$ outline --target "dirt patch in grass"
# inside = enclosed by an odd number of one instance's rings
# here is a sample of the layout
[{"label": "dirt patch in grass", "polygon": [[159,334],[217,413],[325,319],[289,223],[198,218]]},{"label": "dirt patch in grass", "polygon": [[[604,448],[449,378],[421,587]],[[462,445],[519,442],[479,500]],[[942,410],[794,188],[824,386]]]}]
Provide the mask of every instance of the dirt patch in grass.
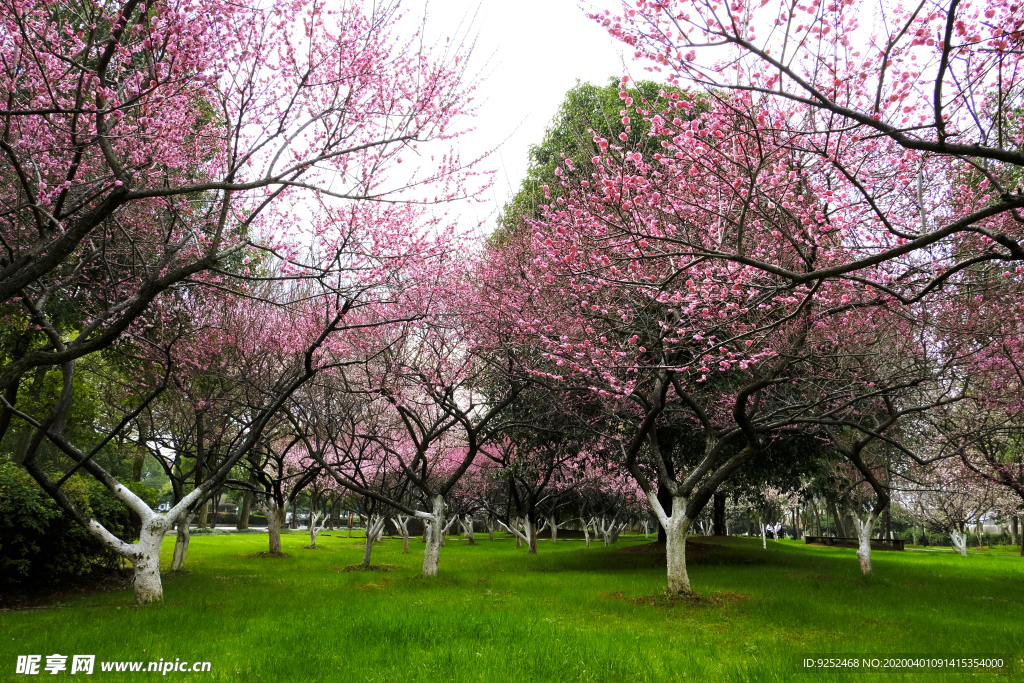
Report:
[{"label": "dirt patch in grass", "polygon": [[325,549],[321,546],[317,546],[305,545],[307,546],[302,546],[301,549],[308,550],[320,550]]},{"label": "dirt patch in grass", "polygon": [[376,565],[371,565],[368,567],[364,567],[360,564],[343,567],[335,567],[330,570],[340,572],[387,572],[403,568],[399,565],[388,564]]},{"label": "dirt patch in grass", "polygon": [[805,572],[789,572],[788,576],[794,580],[803,581],[829,582],[834,580],[833,575]]},{"label": "dirt patch in grass", "polygon": [[603,596],[633,605],[670,608],[681,605],[686,605],[692,607],[718,607],[741,603],[749,599],[749,595],[725,591],[716,592],[708,594],[672,595],[665,593],[644,596],[626,597],[619,591]]},{"label": "dirt patch in grass", "polygon": [[231,556],[235,558],[252,559],[281,559],[291,557],[288,553],[272,553],[268,551],[264,551],[258,553],[246,555],[242,554],[236,554]]}]

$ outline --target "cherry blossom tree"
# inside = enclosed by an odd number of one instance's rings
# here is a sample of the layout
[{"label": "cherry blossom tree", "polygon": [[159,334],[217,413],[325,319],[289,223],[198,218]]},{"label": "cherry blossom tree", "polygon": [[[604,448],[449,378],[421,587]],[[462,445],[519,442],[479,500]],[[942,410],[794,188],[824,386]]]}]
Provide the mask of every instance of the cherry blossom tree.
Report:
[{"label": "cherry blossom tree", "polygon": [[[527,382],[508,342],[510,327],[501,323],[501,309],[479,300],[473,277],[475,265],[467,254],[452,251],[432,282],[418,291],[423,299],[412,308],[429,312],[399,327],[378,328],[380,338],[371,343],[379,352],[346,377],[347,391],[366,397],[359,414],[374,415],[373,419],[359,419],[344,427],[332,428],[331,440],[338,444],[329,454],[315,457],[341,485],[355,493],[375,499],[400,512],[423,520],[426,526],[423,574],[435,577],[445,529],[446,500],[480,454],[480,449],[500,433],[503,411],[515,400]],[[372,440],[384,458],[397,462],[415,497],[421,498],[425,510],[362,484],[354,471],[353,454],[359,451],[358,442]],[[481,317],[494,324],[480,325]]]},{"label": "cherry blossom tree", "polygon": [[[433,52],[405,30],[396,5],[348,4],[335,10],[311,1],[269,5],[174,2],[151,7],[129,0],[108,5],[65,3],[2,4],[4,73],[10,95],[2,111],[4,176],[0,300],[11,323],[39,331],[32,346],[0,367],[0,382],[7,396],[31,368],[58,365],[65,379],[62,397],[47,415],[31,416],[7,401],[4,410],[35,427],[34,449],[47,438],[79,468],[100,480],[144,521],[141,541],[134,545],[115,538],[77,509],[38,466],[31,451],[24,460],[27,470],[66,510],[135,566],[139,602],[161,599],[157,550],[167,528],[213,490],[249,451],[294,391],[323,368],[365,359],[362,341],[340,342],[340,334],[418,315],[394,307],[410,280],[448,251],[440,224],[413,206],[467,196],[472,171],[443,149],[427,164],[399,167],[405,156],[424,154],[418,147],[459,134],[458,118],[470,111],[472,84],[466,80],[464,52],[456,46]],[[156,515],[96,463],[91,448],[72,444],[62,433],[63,418],[70,406],[76,360],[162,324],[164,308],[210,300],[199,291],[224,293],[228,303],[197,312],[211,320],[222,314],[221,328],[247,364],[232,366],[244,381],[249,412],[234,446],[167,515]],[[200,339],[193,339],[185,358],[210,359]],[[134,412],[113,430],[122,431],[139,415]],[[318,208],[318,218],[307,220],[307,206]]]},{"label": "cherry blossom tree", "polygon": [[[590,15],[675,87],[691,84],[736,108],[795,156],[788,168],[759,163],[756,183],[739,183],[733,195],[760,196],[786,180],[811,191],[819,200],[812,203],[789,201],[764,214],[756,209],[714,248],[694,242],[679,243],[685,251],[773,272],[795,283],[809,284],[827,277],[868,284],[904,302],[921,299],[980,263],[994,266],[1023,259],[1019,210],[1024,203],[1017,186],[1024,157],[1020,150],[1021,59],[1022,19],[1016,4],[955,0],[929,5],[852,1],[795,5],[779,2],[721,4],[710,0],[624,1],[620,15],[600,11]],[[748,248],[756,222],[785,241],[834,256],[823,261],[789,261],[780,253],[759,253]],[[666,126],[679,136],[686,130],[665,116]],[[800,215],[801,230],[779,217]],[[838,242],[828,236],[835,230],[846,238]]]}]

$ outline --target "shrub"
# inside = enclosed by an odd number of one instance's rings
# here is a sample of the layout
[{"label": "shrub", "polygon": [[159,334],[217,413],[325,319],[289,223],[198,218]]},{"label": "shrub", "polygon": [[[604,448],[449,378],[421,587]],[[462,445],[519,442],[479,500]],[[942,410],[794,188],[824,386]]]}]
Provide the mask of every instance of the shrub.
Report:
[{"label": "shrub", "polygon": [[[57,505],[24,470],[8,462],[0,462],[0,589],[24,588],[62,583],[87,574],[99,567],[113,567],[119,559]],[[140,520],[118,501],[98,482],[74,475],[62,488],[78,507],[124,541],[134,541],[138,536]],[[155,503],[155,493],[139,483],[121,482],[151,505]]]}]

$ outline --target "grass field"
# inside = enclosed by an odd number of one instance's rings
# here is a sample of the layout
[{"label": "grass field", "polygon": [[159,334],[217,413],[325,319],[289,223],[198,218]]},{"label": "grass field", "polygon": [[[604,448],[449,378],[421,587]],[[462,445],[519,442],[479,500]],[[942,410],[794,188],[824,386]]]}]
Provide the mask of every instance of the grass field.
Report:
[{"label": "grass field", "polygon": [[[411,555],[401,555],[401,540],[387,540],[374,550],[374,565],[390,565],[388,572],[345,572],[343,568],[361,562],[363,539],[320,536],[321,550],[303,550],[309,536],[297,533],[283,537],[285,559],[247,557],[266,548],[266,535],[193,537],[186,574],[164,575],[165,602],[137,609],[130,591],[91,595],[52,609],[0,613],[0,681],[34,679],[14,674],[17,654],[55,654],[96,654],[96,672],[85,680],[261,681],[411,682],[416,681],[574,682],[579,681],[929,681],[1006,680],[1006,676],[972,673],[799,673],[796,658],[821,654],[878,655],[1010,654],[1016,661],[1014,679],[1024,679],[1024,560],[1013,550],[973,551],[965,558],[943,550],[874,553],[875,577],[861,578],[853,551],[772,542],[763,550],[759,539],[699,540],[690,553],[691,577],[700,599],[671,601],[664,597],[664,558],[640,537],[623,536],[616,546],[584,548],[581,541],[542,542],[539,556],[529,556],[508,537],[491,542],[484,536],[474,548],[454,539],[442,550],[440,578],[428,581],[419,576],[423,545],[414,541]],[[160,660],[211,661],[209,673],[102,673],[98,662]],[[47,680],[78,680],[82,675],[43,673]],[[168,564],[173,538],[163,544]]]}]

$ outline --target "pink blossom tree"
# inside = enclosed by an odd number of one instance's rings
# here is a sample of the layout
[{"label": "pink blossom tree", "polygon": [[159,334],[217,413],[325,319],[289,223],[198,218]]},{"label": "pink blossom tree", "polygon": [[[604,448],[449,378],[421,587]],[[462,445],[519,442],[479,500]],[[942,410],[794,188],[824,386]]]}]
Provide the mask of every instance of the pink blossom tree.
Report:
[{"label": "pink blossom tree", "polygon": [[[84,472],[96,477],[143,520],[141,540],[134,545],[116,538],[82,514],[27,453],[23,464],[44,489],[91,531],[135,566],[139,602],[161,599],[157,550],[164,531],[220,483],[256,442],[294,391],[323,368],[365,358],[366,344],[350,332],[409,318],[409,310],[394,308],[407,285],[447,251],[427,217],[412,205],[465,197],[472,174],[453,154],[441,151],[426,165],[399,167],[405,155],[421,155],[430,141],[445,141],[460,132],[456,119],[469,112],[472,84],[466,81],[464,55],[457,49],[433,52],[408,36],[395,5],[326,7],[314,2],[262,5],[175,2],[151,7],[131,0],[68,12],[62,3],[3,4],[3,73],[10,95],[3,110],[4,205],[0,301],[11,324],[31,327],[35,342],[0,368],[0,383],[7,396],[31,368],[58,365],[65,379],[62,397],[47,415],[30,416],[7,400],[4,409],[35,427],[34,447],[48,438]],[[166,516],[154,513],[97,464],[92,449],[71,443],[62,433],[63,416],[69,408],[76,360],[163,323],[161,308],[204,301],[203,290],[230,295],[222,310],[197,311],[208,319],[224,317],[218,326],[235,349],[250,408],[235,445]],[[182,356],[201,366],[210,353],[198,338]],[[304,205],[321,208],[320,216],[304,229]],[[54,316],[69,307],[74,313],[70,325]],[[284,281],[305,283],[287,290]]]},{"label": "pink blossom tree", "polygon": [[[911,387],[931,386],[934,396],[945,396],[939,368],[947,360],[930,358],[929,340],[902,294],[870,284],[891,277],[882,261],[845,280],[837,273],[795,283],[789,271],[759,267],[742,260],[715,257],[730,240],[740,240],[746,253],[782,258],[791,268],[826,269],[848,262],[848,231],[826,221],[826,189],[801,176],[801,158],[785,136],[748,115],[753,103],[743,93],[696,108],[697,97],[686,93],[662,93],[680,114],[669,122],[659,106],[635,102],[624,87],[622,121],[628,129],[635,109],[663,150],[648,158],[630,147],[626,132],[615,142],[594,135],[593,173],[577,173],[573,159],[563,159],[543,215],[499,251],[505,272],[497,282],[516,282],[521,294],[513,304],[521,330],[536,337],[544,353],[534,365],[535,375],[593,395],[607,406],[611,436],[620,442],[623,463],[643,489],[668,536],[669,591],[689,593],[684,550],[687,530],[718,487],[744,463],[758,457],[773,434],[815,429],[812,425],[857,423],[851,416]],[[699,432],[702,443],[685,471],[674,471],[672,454],[681,432]],[[873,369],[871,360],[883,353],[893,361]],[[656,487],[670,493],[670,509],[658,497]]]},{"label": "pink blossom tree", "polygon": [[[809,284],[827,277],[868,284],[902,301],[917,301],[977,264],[999,265],[1024,259],[1018,210],[1024,205],[1017,186],[1024,157],[1020,150],[1021,59],[1022,19],[1016,4],[953,0],[933,5],[850,1],[801,5],[771,2],[718,3],[711,0],[624,1],[620,15],[600,11],[591,16],[676,87],[692,84],[740,112],[761,130],[763,139],[777,141],[795,155],[786,167],[763,163],[726,197],[755,199],[788,182],[794,191],[768,212],[752,207],[743,230],[732,230],[715,246],[687,244],[690,253],[773,272],[795,283]],[[757,226],[777,232],[782,242],[834,255],[825,261],[787,261],[782,250],[751,251],[749,235]],[[665,115],[662,124],[676,135],[687,135],[686,126]],[[725,141],[733,138],[730,129],[707,133]],[[804,190],[809,190],[818,200],[808,204]]]}]

